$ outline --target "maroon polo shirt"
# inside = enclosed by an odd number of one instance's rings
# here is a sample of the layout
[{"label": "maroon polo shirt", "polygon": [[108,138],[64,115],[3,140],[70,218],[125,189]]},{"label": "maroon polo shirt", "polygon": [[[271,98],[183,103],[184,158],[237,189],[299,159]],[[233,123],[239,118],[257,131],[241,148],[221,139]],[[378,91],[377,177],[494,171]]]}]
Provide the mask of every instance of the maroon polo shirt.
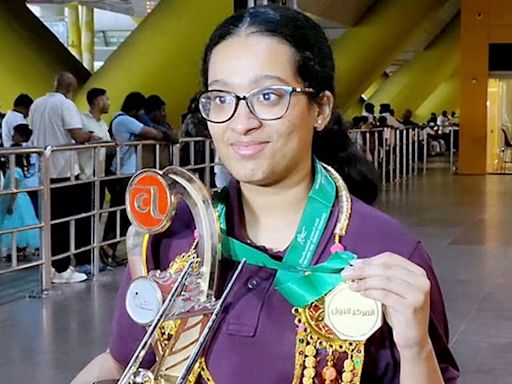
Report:
[{"label": "maroon polo shirt", "polygon": [[[293,377],[295,362],[296,328],[291,306],[273,286],[276,271],[247,264],[243,270],[226,305],[223,317],[205,353],[207,366],[217,384],[274,384],[290,383]],[[360,258],[367,258],[386,251],[393,252],[410,260],[423,268],[431,281],[431,302],[429,332],[445,383],[458,383],[459,369],[448,346],[448,327],[442,294],[429,257],[421,242],[396,221],[383,213],[353,198],[351,219],[346,235],[342,240],[344,246]],[[386,324],[367,340],[361,383],[372,384],[379,383],[390,384],[399,383],[400,357],[393,340],[391,328]],[[180,205],[172,225],[165,233],[151,237],[148,249],[148,268],[165,269],[176,256],[189,250],[193,242],[194,223],[190,212],[185,205]],[[127,314],[125,307],[125,295],[131,279],[127,268],[117,299],[110,350],[114,358],[122,365],[127,364],[145,332],[145,328],[134,323]],[[229,235],[241,241],[247,241],[243,227],[243,211],[238,183],[232,183],[229,188],[226,218]],[[338,213],[337,202],[333,208],[324,234],[313,259],[313,264],[323,263],[329,257]],[[234,266],[230,260],[222,260],[221,265],[221,281],[225,282]],[[154,362],[154,355],[151,351],[145,358],[143,366],[150,367]],[[273,257],[282,257],[284,253],[273,253]],[[319,369],[325,364],[320,361]]]}]

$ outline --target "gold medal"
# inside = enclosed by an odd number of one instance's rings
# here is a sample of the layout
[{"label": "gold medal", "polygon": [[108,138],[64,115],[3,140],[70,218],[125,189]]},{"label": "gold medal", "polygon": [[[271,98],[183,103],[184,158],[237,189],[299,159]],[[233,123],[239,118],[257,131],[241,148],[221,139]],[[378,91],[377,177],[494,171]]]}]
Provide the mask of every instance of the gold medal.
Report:
[{"label": "gold medal", "polygon": [[360,293],[350,290],[346,282],[339,285],[328,294],[325,298],[325,322],[339,338],[343,340],[364,341],[382,326],[382,304],[374,300],[362,296]]}]

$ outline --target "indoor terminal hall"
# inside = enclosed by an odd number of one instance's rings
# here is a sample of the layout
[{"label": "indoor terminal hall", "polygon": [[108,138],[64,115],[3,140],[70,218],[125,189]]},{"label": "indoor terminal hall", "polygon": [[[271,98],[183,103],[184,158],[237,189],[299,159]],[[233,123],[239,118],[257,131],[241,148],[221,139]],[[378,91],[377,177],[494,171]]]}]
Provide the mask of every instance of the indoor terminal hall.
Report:
[{"label": "indoor terminal hall", "polygon": [[0,145],[0,383],[25,384],[512,384],[512,279],[512,204],[512,61],[512,1],[504,0],[3,0],[0,4]]}]

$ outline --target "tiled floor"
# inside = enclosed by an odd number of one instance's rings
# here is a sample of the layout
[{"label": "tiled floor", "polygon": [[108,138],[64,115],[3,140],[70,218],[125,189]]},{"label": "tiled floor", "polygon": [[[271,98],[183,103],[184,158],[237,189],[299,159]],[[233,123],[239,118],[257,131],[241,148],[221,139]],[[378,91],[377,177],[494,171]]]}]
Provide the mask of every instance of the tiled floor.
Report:
[{"label": "tiled floor", "polygon": [[[384,191],[378,204],[380,208],[400,219],[422,238],[431,254],[443,288],[450,322],[452,347],[463,372],[463,384],[486,383],[501,384],[512,383],[512,307],[508,294],[512,289],[512,206],[507,201],[512,195],[512,177],[501,176],[450,176],[447,170],[435,169],[428,173]],[[0,383],[30,383],[53,384],[67,383],[80,368],[107,345],[114,298],[122,270],[118,269],[113,272],[102,273],[96,281],[60,287],[47,299],[24,299],[0,305]]]}]

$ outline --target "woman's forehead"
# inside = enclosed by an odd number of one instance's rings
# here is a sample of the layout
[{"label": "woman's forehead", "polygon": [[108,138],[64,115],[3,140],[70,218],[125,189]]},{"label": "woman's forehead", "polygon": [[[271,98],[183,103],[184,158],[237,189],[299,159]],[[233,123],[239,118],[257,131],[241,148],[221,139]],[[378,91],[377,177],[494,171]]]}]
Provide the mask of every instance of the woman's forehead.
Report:
[{"label": "woman's forehead", "polygon": [[278,38],[259,34],[244,34],[227,39],[214,48],[209,62],[208,75],[209,85],[240,84],[251,86],[273,82],[288,84],[299,82],[296,66],[295,52],[289,44]]}]

